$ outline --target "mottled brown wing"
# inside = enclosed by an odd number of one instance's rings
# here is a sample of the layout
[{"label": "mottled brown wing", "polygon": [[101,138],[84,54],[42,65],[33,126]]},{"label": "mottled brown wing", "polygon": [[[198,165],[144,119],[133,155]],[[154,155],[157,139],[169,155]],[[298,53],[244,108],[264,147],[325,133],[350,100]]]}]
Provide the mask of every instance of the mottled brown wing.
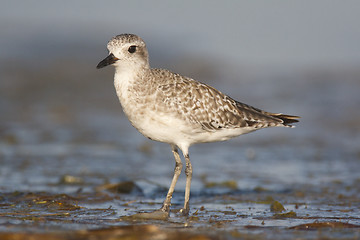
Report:
[{"label": "mottled brown wing", "polygon": [[172,81],[168,81],[163,84],[159,85],[158,89],[161,93],[162,97],[162,102],[189,122],[200,124],[203,129],[209,131],[214,131],[222,129],[250,127],[255,128],[259,128],[271,126],[282,125],[283,121],[280,119],[272,116],[268,113],[261,110],[236,101],[212,87],[189,78],[185,78],[179,75],[175,74],[171,77]]}]

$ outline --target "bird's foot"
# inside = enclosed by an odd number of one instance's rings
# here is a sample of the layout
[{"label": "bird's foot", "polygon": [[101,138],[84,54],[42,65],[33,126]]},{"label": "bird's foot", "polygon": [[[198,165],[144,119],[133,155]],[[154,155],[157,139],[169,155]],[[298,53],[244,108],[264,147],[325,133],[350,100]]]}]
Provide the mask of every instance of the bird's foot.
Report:
[{"label": "bird's foot", "polygon": [[189,214],[189,208],[183,208],[179,210],[177,214],[180,216],[185,216],[186,218]]}]

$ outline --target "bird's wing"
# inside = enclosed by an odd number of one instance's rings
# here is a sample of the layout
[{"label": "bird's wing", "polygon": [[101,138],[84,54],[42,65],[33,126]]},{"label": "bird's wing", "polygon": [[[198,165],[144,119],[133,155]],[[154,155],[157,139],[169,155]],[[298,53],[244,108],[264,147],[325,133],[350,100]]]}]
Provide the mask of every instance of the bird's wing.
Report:
[{"label": "bird's wing", "polygon": [[255,129],[267,127],[284,125],[284,121],[272,114],[236,101],[212,87],[189,78],[185,78],[179,75],[175,74],[171,77],[171,81],[165,81],[158,85],[157,91],[161,101],[170,109],[176,112],[184,119],[192,123],[200,124],[203,129],[207,131],[214,131],[224,129],[250,127]]}]

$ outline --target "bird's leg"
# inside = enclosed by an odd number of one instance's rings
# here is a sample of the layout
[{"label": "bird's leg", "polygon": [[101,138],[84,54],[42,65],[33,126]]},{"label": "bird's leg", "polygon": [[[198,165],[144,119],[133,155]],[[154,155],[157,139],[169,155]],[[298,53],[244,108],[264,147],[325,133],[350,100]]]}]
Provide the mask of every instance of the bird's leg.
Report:
[{"label": "bird's leg", "polygon": [[180,212],[182,215],[187,216],[189,213],[189,205],[190,191],[192,176],[192,167],[188,153],[184,153],[184,155],[186,163],[186,170],[185,168],[186,180],[185,197],[184,204],[184,208],[181,209]]},{"label": "bird's leg", "polygon": [[161,208],[162,211],[169,213],[171,204],[172,195],[174,191],[174,189],[180,174],[181,174],[182,168],[182,164],[181,159],[178,152],[177,147],[173,145],[171,145],[175,160],[175,164],[174,175],[169,189],[165,200],[162,207]]},{"label": "bird's leg", "polygon": [[181,172],[182,168],[182,164],[181,159],[179,155],[177,147],[175,145],[171,145],[173,154],[174,154],[175,160],[175,164],[174,175],[169,189],[165,200],[163,203],[162,207],[158,210],[151,212],[138,213],[133,215],[128,218],[133,219],[139,219],[143,220],[146,219],[167,220],[169,216],[171,203],[172,195],[174,191],[175,186]]}]

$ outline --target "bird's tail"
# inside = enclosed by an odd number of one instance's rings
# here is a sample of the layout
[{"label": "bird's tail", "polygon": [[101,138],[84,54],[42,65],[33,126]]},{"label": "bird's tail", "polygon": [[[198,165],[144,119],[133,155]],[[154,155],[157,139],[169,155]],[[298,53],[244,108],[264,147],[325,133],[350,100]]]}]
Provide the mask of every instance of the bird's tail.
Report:
[{"label": "bird's tail", "polygon": [[288,115],[280,113],[271,113],[271,117],[272,116],[276,118],[281,119],[283,121],[283,125],[289,127],[295,127],[290,124],[298,122],[300,121],[297,119],[301,118],[298,116]]}]

